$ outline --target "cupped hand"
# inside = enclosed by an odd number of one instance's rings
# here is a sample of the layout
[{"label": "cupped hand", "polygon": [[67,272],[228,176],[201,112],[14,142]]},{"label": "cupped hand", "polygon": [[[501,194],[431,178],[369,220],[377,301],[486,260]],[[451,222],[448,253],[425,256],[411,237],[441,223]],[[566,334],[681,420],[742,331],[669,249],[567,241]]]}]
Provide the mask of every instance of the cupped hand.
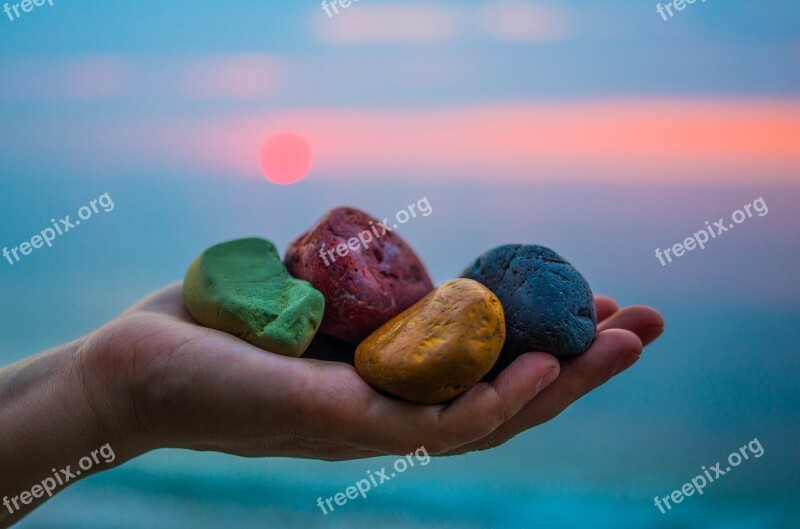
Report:
[{"label": "cupped hand", "polygon": [[637,306],[619,310],[612,299],[596,297],[599,323],[597,339],[585,355],[559,363],[552,355],[535,351],[519,357],[491,383],[480,383],[447,405],[417,405],[379,393],[360,378],[351,364],[310,358],[289,358],[265,352],[231,335],[199,326],[185,310],[179,283],[160,290],[85,339],[80,350],[87,397],[101,423],[135,437],[142,451],[166,446],[226,452],[246,456],[290,456],[337,460],[396,454],[406,454],[423,445],[430,454],[455,454],[494,447],[523,431],[555,417],[571,403],[635,363],[645,345],[662,333],[663,318],[650,307]]}]

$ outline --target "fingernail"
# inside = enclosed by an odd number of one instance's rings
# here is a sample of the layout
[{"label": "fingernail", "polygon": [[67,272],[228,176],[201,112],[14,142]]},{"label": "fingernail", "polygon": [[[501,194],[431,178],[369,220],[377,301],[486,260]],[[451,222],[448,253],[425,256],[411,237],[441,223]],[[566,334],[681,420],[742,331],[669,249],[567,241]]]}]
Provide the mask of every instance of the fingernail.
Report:
[{"label": "fingernail", "polygon": [[548,386],[558,377],[559,371],[557,368],[550,368],[544,375],[540,381],[537,387],[537,393]]},{"label": "fingernail", "polygon": [[612,376],[614,376],[630,367],[639,360],[640,356],[641,355],[633,353],[629,353],[621,359],[620,359],[613,371]]}]

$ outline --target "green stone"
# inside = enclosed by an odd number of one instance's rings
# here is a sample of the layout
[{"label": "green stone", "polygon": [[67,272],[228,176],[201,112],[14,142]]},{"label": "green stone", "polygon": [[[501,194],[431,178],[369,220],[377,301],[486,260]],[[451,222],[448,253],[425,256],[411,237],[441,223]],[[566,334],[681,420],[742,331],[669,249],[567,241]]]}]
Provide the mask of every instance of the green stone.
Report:
[{"label": "green stone", "polygon": [[202,325],[232,334],[258,347],[274,353],[294,357],[301,356],[313,338],[321,322],[324,311],[324,296],[307,282],[291,277],[284,266],[273,243],[259,238],[247,238],[222,243],[208,248],[196,258],[187,271],[183,285],[184,300],[188,311]]}]

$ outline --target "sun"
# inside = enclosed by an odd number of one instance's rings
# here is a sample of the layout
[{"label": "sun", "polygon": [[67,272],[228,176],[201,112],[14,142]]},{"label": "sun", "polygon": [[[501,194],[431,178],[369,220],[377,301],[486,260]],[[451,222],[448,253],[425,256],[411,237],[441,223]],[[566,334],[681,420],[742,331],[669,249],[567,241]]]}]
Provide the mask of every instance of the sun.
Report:
[{"label": "sun", "polygon": [[282,133],[271,137],[265,142],[260,155],[260,163],[263,174],[271,182],[281,185],[290,185],[298,182],[306,176],[311,166],[312,160],[312,152],[309,143],[301,136],[291,133]]}]

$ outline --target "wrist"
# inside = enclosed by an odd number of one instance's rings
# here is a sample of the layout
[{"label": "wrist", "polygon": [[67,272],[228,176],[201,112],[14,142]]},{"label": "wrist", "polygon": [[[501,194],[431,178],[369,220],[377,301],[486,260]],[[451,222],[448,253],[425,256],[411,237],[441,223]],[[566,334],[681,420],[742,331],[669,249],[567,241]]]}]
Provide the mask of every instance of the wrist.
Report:
[{"label": "wrist", "polygon": [[109,391],[114,385],[108,381],[104,384],[93,369],[94,353],[87,340],[82,339],[27,358],[0,370],[0,453],[5,454],[0,460],[0,497],[9,501],[0,524],[19,519],[53,494],[76,481],[94,473],[111,468],[144,451],[141,437],[127,419],[124,392]]},{"label": "wrist", "polygon": [[115,331],[103,328],[79,340],[71,362],[74,367],[74,375],[82,389],[84,402],[94,420],[99,438],[104,443],[110,443],[118,452],[120,463],[153,449],[157,448],[155,438],[143,419],[140,410],[137,406],[136,389],[134,378],[135,359],[131,362],[119,347]]}]

